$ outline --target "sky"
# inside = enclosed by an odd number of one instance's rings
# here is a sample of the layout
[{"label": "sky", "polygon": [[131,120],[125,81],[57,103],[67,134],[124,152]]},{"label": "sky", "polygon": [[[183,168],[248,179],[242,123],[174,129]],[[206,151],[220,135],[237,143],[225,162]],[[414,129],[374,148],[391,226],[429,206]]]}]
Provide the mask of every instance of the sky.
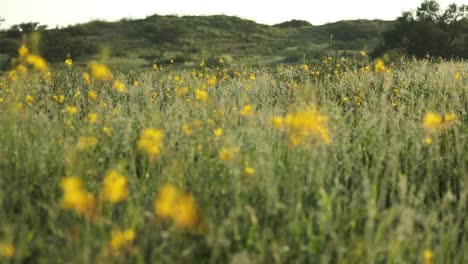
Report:
[{"label": "sky", "polygon": [[[78,23],[82,23],[97,19],[110,21],[114,21],[124,18],[131,18],[136,19],[155,14],[164,15],[170,14],[175,15],[213,15],[220,14],[237,16],[270,25],[294,19],[306,20],[316,25],[347,19],[377,19],[392,20],[399,16],[402,11],[414,9],[419,6],[422,0],[328,0],[322,1],[308,0],[274,0],[266,1],[244,0],[167,0],[163,1],[155,0],[0,0],[0,16],[6,20],[0,28],[6,28],[22,22],[38,22],[49,27],[64,26]],[[466,4],[468,0],[438,0],[444,10],[449,3]]]}]

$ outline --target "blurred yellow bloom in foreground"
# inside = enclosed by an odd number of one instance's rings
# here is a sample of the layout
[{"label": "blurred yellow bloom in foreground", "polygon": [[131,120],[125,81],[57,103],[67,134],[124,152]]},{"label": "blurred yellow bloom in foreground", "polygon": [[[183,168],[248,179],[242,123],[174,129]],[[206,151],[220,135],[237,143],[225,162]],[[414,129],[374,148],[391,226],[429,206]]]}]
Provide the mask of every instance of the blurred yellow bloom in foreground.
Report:
[{"label": "blurred yellow bloom in foreground", "polygon": [[215,137],[221,137],[223,134],[223,130],[222,128],[218,128],[214,130],[213,133]]},{"label": "blurred yellow bloom in foreground", "polygon": [[89,65],[90,72],[92,77],[97,80],[108,80],[112,79],[112,74],[110,70],[106,65],[99,63],[95,62],[91,62]]},{"label": "blurred yellow bloom in foreground", "polygon": [[198,89],[196,89],[195,94],[195,99],[198,101],[200,101],[204,103],[207,102],[208,98],[208,93],[206,91]]},{"label": "blurred yellow bloom in foreground", "polygon": [[154,205],[155,215],[164,220],[172,220],[177,227],[188,229],[192,229],[196,227],[199,223],[199,210],[197,205],[193,196],[189,194],[181,193],[175,185],[167,184],[162,187],[158,196],[155,200]]},{"label": "blurred yellow bloom in foreground", "polygon": [[103,181],[103,184],[101,190],[101,196],[103,200],[108,202],[115,203],[122,201],[128,197],[128,182],[127,178],[115,170],[111,170],[107,172],[107,173]]},{"label": "blurred yellow bloom in foreground", "polygon": [[96,113],[91,113],[89,114],[88,115],[88,119],[89,123],[93,124],[97,123],[98,119],[98,114]]},{"label": "blurred yellow bloom in foreground", "polygon": [[331,143],[328,130],[326,126],[327,118],[323,116],[316,110],[311,108],[307,108],[306,110],[300,111],[287,115],[284,119],[282,128],[289,134],[289,138],[293,146],[296,146],[311,140],[315,138],[320,138],[327,144]]},{"label": "blurred yellow bloom in foreground", "polygon": [[117,230],[113,230],[110,242],[110,246],[112,250],[117,251],[123,247],[124,247],[128,245],[133,242],[136,236],[135,232],[131,229],[127,229],[123,231]]},{"label": "blurred yellow bloom in foreground", "polygon": [[63,192],[62,207],[66,209],[74,210],[76,213],[91,217],[95,215],[96,204],[94,196],[90,193],[84,188],[82,180],[78,177],[70,176],[62,179],[61,183],[61,187]]},{"label": "blurred yellow bloom in foreground", "polygon": [[40,56],[31,54],[28,54],[26,58],[26,62],[31,65],[37,70],[44,72],[45,72],[48,70],[47,61]]},{"label": "blurred yellow bloom in foreground", "polygon": [[20,57],[25,57],[29,52],[28,48],[23,44],[18,50],[18,53]]},{"label": "blurred yellow bloom in foreground", "polygon": [[0,243],[0,255],[7,258],[13,257],[13,254],[14,256],[16,250],[14,246],[15,245],[13,245],[9,243]]},{"label": "blurred yellow bloom in foreground", "polygon": [[247,166],[244,171],[246,175],[253,175],[255,173],[255,169],[251,167]]},{"label": "blurred yellow bloom in foreground", "polygon": [[158,129],[146,128],[141,132],[140,137],[137,143],[137,148],[141,151],[145,152],[148,155],[153,158],[159,156],[161,152],[163,145],[162,139],[164,138],[164,132]]}]

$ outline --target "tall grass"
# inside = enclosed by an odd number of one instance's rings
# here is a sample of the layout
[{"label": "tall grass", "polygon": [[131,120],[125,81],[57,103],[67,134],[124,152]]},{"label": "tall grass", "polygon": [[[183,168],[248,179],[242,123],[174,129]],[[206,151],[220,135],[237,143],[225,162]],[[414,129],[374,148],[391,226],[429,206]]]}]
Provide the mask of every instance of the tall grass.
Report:
[{"label": "tall grass", "polygon": [[[41,263],[193,263],[423,263],[423,251],[432,251],[434,263],[468,263],[468,197],[467,138],[468,66],[466,62],[434,62],[424,61],[402,61],[399,66],[379,74],[349,65],[348,70],[306,69],[296,66],[279,66],[273,69],[232,67],[154,70],[113,73],[113,79],[126,84],[125,92],[113,90],[113,81],[83,80],[81,69],[64,66],[47,77],[31,70],[13,82],[4,76],[0,90],[0,184],[0,242],[13,245],[16,250],[11,257],[2,257],[1,261]],[[114,204],[98,201],[96,217],[88,217],[63,207],[60,183],[65,176],[79,176],[88,191],[98,197],[105,174],[110,169],[116,169],[129,180],[129,195],[124,201]],[[155,215],[153,203],[163,185],[170,184],[195,198],[199,214],[197,230],[180,227]],[[296,145],[292,144],[286,130],[275,128],[271,118],[285,116],[309,108],[317,109],[325,117],[331,143],[314,136]],[[141,133],[146,127],[164,131],[163,147],[160,156],[151,157],[136,147]],[[456,114],[456,120],[446,127],[430,134],[423,128],[423,117],[430,111]],[[136,238],[117,250],[109,246],[113,230],[134,229]],[[99,141],[95,147],[81,149],[76,145],[81,137],[94,137]],[[223,148],[235,148],[232,159],[222,160],[219,155]],[[239,113],[246,104],[253,107],[252,115],[243,116]],[[195,96],[196,89],[208,91],[207,101]],[[89,113],[98,114],[98,122],[89,122]],[[87,97],[90,90],[97,92],[96,101]],[[67,106],[77,107],[77,114],[67,112]],[[224,133],[218,137],[212,133],[219,127]],[[431,136],[432,144],[424,141]]]}]

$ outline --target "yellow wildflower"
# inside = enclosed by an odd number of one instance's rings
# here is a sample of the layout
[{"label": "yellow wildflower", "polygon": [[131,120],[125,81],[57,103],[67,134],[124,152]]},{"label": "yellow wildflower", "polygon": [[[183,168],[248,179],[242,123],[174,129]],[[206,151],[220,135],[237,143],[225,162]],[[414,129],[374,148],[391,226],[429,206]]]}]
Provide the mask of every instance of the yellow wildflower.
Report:
[{"label": "yellow wildflower", "polygon": [[91,62],[89,65],[90,72],[92,77],[97,80],[104,80],[108,81],[108,80],[112,79],[112,74],[110,70],[106,65],[96,62]]},{"label": "yellow wildflower", "polygon": [[90,76],[89,74],[85,72],[85,73],[82,74],[82,77],[84,81],[86,84],[90,84]]},{"label": "yellow wildflower", "polygon": [[394,106],[394,108],[398,106],[398,102],[396,101],[392,101],[391,104],[393,108]]},{"label": "yellow wildflower", "polygon": [[141,151],[145,152],[148,155],[153,158],[159,156],[163,147],[162,138],[163,140],[164,135],[163,131],[157,129],[147,128],[141,132],[140,137],[140,138],[137,143],[137,148]]},{"label": "yellow wildflower", "polygon": [[5,258],[10,258],[14,256],[16,250],[13,244],[9,243],[0,243],[0,256],[7,257]]},{"label": "yellow wildflower", "polygon": [[423,119],[423,126],[427,133],[428,132],[433,132],[441,129],[442,127],[442,116],[437,113],[431,111],[427,113],[426,113]]},{"label": "yellow wildflower", "polygon": [[28,48],[23,44],[20,48],[19,47],[18,53],[20,57],[25,57],[29,52]]},{"label": "yellow wildflower", "polygon": [[158,71],[159,69],[157,64],[155,63],[154,62],[153,66],[152,66],[155,71]]},{"label": "yellow wildflower", "polygon": [[456,72],[454,75],[456,80],[457,80],[457,81],[461,79],[461,73],[460,72]]},{"label": "yellow wildflower", "polygon": [[71,65],[72,67],[73,62],[71,58],[67,58],[65,61],[65,64],[70,67]]},{"label": "yellow wildflower", "polygon": [[65,98],[65,96],[63,95],[54,95],[53,97],[54,101],[60,104],[62,104],[64,102]]},{"label": "yellow wildflower", "polygon": [[73,210],[78,213],[88,216],[94,216],[95,212],[96,204],[94,196],[90,193],[83,187],[83,183],[81,179],[77,177],[71,176],[63,178],[61,182],[61,186],[63,193],[62,206],[64,209],[68,209]]},{"label": "yellow wildflower", "polygon": [[75,106],[67,106],[65,110],[69,115],[73,115],[77,113],[78,110],[77,109]]},{"label": "yellow wildflower", "polygon": [[123,231],[117,230],[113,230],[112,233],[110,242],[110,246],[112,250],[117,251],[133,242],[136,236],[135,232],[131,229],[127,229]]},{"label": "yellow wildflower", "polygon": [[279,129],[283,127],[283,125],[284,121],[282,117],[276,116],[271,119],[271,121],[272,125],[277,129]]},{"label": "yellow wildflower", "polygon": [[199,223],[199,212],[198,207],[192,195],[186,194],[181,193],[175,186],[170,184],[167,184],[162,187],[158,196],[155,200],[154,205],[155,214],[160,218],[167,221],[172,219],[176,225],[176,226],[187,229],[192,229],[196,227]]},{"label": "yellow wildflower", "polygon": [[255,74],[251,73],[249,76],[250,80],[256,80],[256,78]]},{"label": "yellow wildflower", "polygon": [[97,123],[98,119],[98,114],[96,113],[91,113],[89,114],[88,115],[88,119],[89,123],[93,124]]},{"label": "yellow wildflower", "polygon": [[433,252],[430,250],[425,250],[423,254],[423,258],[424,264],[431,264],[435,263],[433,261]]},{"label": "yellow wildflower", "polygon": [[255,173],[255,169],[251,167],[247,166],[244,171],[246,175],[253,175]]},{"label": "yellow wildflower", "polygon": [[285,129],[289,134],[289,138],[293,146],[298,145],[313,138],[321,138],[327,145],[331,142],[326,124],[327,118],[319,114],[317,110],[310,108],[308,108],[303,111],[299,111],[292,114],[287,115],[284,121],[284,125]]},{"label": "yellow wildflower", "polygon": [[28,54],[26,58],[26,62],[31,65],[37,70],[44,72],[48,71],[48,68],[46,60],[45,60],[41,57],[37,55]]},{"label": "yellow wildflower", "polygon": [[113,87],[114,89],[120,92],[124,92],[125,90],[125,85],[121,82],[117,80],[115,82],[114,80]]},{"label": "yellow wildflower", "polygon": [[34,103],[34,98],[30,95],[27,95],[25,99],[25,100],[28,105],[32,105],[33,101]]},{"label": "yellow wildflower", "polygon": [[195,94],[195,99],[198,101],[200,101],[204,103],[207,102],[208,98],[208,93],[206,91],[198,89],[196,89]]},{"label": "yellow wildflower", "polygon": [[240,150],[238,147],[235,147],[231,148],[222,148],[219,152],[219,158],[223,161],[230,161],[234,159],[236,157]]},{"label": "yellow wildflower", "polygon": [[448,123],[452,122],[456,120],[456,114],[452,112],[450,113],[445,113],[444,116],[444,122]]},{"label": "yellow wildflower", "polygon": [[182,126],[182,132],[185,134],[183,135],[190,136],[193,132],[189,124],[185,123]]},{"label": "yellow wildflower", "polygon": [[111,134],[111,129],[109,127],[105,126],[104,126],[102,130],[104,134],[109,135]]},{"label": "yellow wildflower", "polygon": [[222,128],[218,128],[214,130],[213,133],[215,137],[221,137],[223,134],[223,130]]},{"label": "yellow wildflower", "polygon": [[367,55],[366,51],[362,51],[364,50],[360,51],[360,55],[363,57],[366,57]]},{"label": "yellow wildflower", "polygon": [[122,201],[128,197],[128,182],[127,178],[115,170],[111,170],[107,172],[107,173],[103,181],[103,184],[101,190],[101,196],[104,201],[108,201],[112,203],[116,203]]},{"label": "yellow wildflower", "polygon": [[428,136],[426,137],[425,137],[423,142],[428,145],[432,144],[433,142],[433,141],[432,137]]},{"label": "yellow wildflower", "polygon": [[379,59],[376,62],[375,67],[374,69],[376,73],[385,73],[387,71],[387,67],[385,65],[383,60]]},{"label": "yellow wildflower", "polygon": [[88,94],[87,96],[89,100],[94,101],[97,99],[97,94],[94,90],[90,90],[89,89]]},{"label": "yellow wildflower", "polygon": [[90,137],[80,137],[75,147],[79,150],[82,151],[83,151],[94,148],[98,143],[98,139],[96,137],[92,137],[92,136]]},{"label": "yellow wildflower", "polygon": [[253,107],[250,105],[245,105],[240,111],[240,115],[243,116],[252,116],[253,114]]}]

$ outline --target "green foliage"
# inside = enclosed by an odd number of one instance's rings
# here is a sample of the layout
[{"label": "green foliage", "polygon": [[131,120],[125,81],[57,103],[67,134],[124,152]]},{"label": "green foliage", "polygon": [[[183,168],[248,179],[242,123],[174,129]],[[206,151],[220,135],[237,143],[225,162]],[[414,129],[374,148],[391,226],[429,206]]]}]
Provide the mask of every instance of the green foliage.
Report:
[{"label": "green foliage", "polygon": [[[468,263],[468,224],[466,220],[468,189],[466,95],[468,64],[464,62],[403,61],[389,71],[377,73],[360,68],[374,64],[364,58],[359,61],[338,60],[330,57],[325,59],[320,69],[306,69],[294,65],[263,68],[217,65],[187,69],[169,66],[162,70],[132,68],[124,72],[113,71],[113,81],[85,80],[81,68],[63,66],[46,77],[32,70],[12,82],[6,75],[0,82],[0,210],[0,246],[9,243],[17,249],[9,260],[0,254],[0,261],[18,263],[250,263],[422,263],[424,250],[432,250],[434,263]],[[115,205],[100,200],[95,218],[88,218],[63,207],[60,183],[64,176],[80,176],[85,188],[98,199],[104,176],[109,169],[118,169],[128,179],[129,197]],[[184,230],[154,215],[153,201],[167,182],[193,195],[203,217],[204,229],[198,232]],[[317,108],[326,118],[331,141],[328,145],[319,138],[292,146],[285,128],[276,128],[270,123],[273,116],[284,116],[307,106]],[[160,155],[152,161],[136,147],[141,131],[146,128],[156,128],[164,131],[163,148]],[[428,135],[423,126],[424,114],[430,111],[454,113],[455,121],[431,135],[432,144],[423,143]],[[129,244],[117,250],[109,248],[113,230],[133,229],[137,237]],[[230,161],[221,160],[219,154],[222,147],[239,147],[238,156]],[[76,143],[84,136],[97,138],[97,144],[93,149],[79,150]],[[196,91],[215,75],[217,80],[206,87],[208,99],[204,104],[196,99]],[[239,110],[250,104],[254,110],[253,116],[241,116]],[[122,93],[112,88],[114,79],[124,83],[127,89]],[[225,131],[221,137],[215,137],[212,132],[219,127]],[[92,124],[88,118],[90,113],[98,114],[98,121]],[[188,124],[193,133],[184,135],[183,125]],[[255,168],[254,174],[245,174],[245,166]],[[97,92],[95,100],[88,97],[90,90]],[[66,111],[69,106],[76,106],[77,113]],[[63,94],[63,101],[55,99]]]},{"label": "green foliage", "polygon": [[455,57],[468,58],[468,6],[452,4],[443,12],[441,11],[438,3],[434,0],[426,0],[413,12],[405,12],[399,17],[394,25],[391,29],[384,33],[384,44],[376,49],[375,54],[379,55],[384,52],[391,49],[400,49],[404,51],[409,55],[421,58],[429,54],[433,56],[438,56],[446,58],[451,57]]}]

